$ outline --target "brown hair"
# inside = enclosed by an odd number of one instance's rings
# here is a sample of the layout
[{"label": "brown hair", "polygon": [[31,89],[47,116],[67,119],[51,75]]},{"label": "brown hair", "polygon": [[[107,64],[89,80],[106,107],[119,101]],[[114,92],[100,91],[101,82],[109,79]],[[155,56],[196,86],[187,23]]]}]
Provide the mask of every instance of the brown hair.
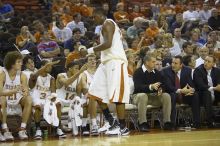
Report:
[{"label": "brown hair", "polygon": [[21,54],[17,51],[10,51],[12,52],[8,52],[5,57],[4,60],[4,68],[5,66],[6,70],[10,70],[14,64],[15,64],[18,59],[22,59],[23,58]]}]

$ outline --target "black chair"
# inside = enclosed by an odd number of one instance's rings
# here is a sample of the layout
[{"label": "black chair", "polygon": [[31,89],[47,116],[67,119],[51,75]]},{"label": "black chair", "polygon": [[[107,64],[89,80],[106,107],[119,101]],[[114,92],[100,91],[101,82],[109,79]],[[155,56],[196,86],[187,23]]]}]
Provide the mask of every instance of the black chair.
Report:
[{"label": "black chair", "polygon": [[8,28],[8,32],[16,36],[20,33],[20,29],[16,28],[10,28],[9,30]]}]

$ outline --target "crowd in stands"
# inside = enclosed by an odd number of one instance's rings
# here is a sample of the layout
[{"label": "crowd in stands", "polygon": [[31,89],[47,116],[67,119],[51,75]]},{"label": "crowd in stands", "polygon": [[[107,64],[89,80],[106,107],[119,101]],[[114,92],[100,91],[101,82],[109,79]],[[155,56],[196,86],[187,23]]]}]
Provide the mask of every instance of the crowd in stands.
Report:
[{"label": "crowd in stands", "polygon": [[[195,1],[183,1],[179,0],[169,1],[152,0],[149,6],[150,11],[146,12],[141,11],[141,4],[132,5],[132,11],[128,11],[127,6],[130,4],[119,0],[117,5],[113,6],[106,2],[94,6],[101,7],[105,10],[107,19],[113,19],[121,29],[121,37],[128,61],[128,72],[130,77],[131,95],[131,104],[137,105],[140,130],[146,132],[150,128],[147,122],[146,112],[146,105],[150,104],[163,107],[163,119],[165,130],[170,130],[176,126],[176,103],[183,103],[191,106],[193,115],[193,126],[196,128],[201,128],[200,113],[200,106],[205,106],[207,127],[216,127],[215,119],[212,107],[220,101],[220,1],[206,0],[200,5]],[[43,10],[39,12],[16,12],[10,4],[4,3],[0,0],[0,63],[3,68],[4,56],[11,51],[19,51],[23,57],[23,71],[29,71],[26,78],[34,80],[30,74],[35,73],[43,68],[50,66],[52,61],[53,68],[45,73],[50,73],[54,79],[58,79],[60,73],[67,71],[71,78],[78,73],[82,73],[86,70],[92,68],[92,74],[94,74],[93,65],[99,66],[100,54],[88,57],[83,50],[99,44],[99,35],[102,30],[102,26],[95,24],[92,13],[95,8],[88,0],[48,0],[44,2],[49,10]],[[58,130],[58,136],[64,136],[63,132]],[[86,62],[90,63],[90,68],[84,66]],[[83,121],[82,124],[85,128],[87,123]],[[7,139],[12,139],[12,137],[6,134]],[[96,125],[93,118],[90,123]],[[86,96],[86,92],[81,91],[84,96]],[[97,108],[92,102],[93,108]],[[83,128],[84,132],[89,129]],[[80,74],[76,78],[80,79]],[[79,81],[79,85],[83,84]],[[36,126],[40,126],[38,122]],[[38,133],[38,137],[42,136]],[[54,63],[57,60],[61,61]]]}]

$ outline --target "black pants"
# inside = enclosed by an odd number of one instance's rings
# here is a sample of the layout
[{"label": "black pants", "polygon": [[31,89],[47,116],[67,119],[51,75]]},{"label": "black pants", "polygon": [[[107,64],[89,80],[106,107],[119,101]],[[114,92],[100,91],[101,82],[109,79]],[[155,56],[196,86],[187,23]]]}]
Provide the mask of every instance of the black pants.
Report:
[{"label": "black pants", "polygon": [[[200,122],[200,109],[199,98],[197,93],[196,93],[192,96],[183,96],[182,99],[184,104],[187,104],[191,106],[193,115],[193,122],[197,124],[201,123]],[[176,104],[177,94],[175,93],[170,93],[171,97],[172,106],[171,115],[171,119],[172,123],[176,124]]]},{"label": "black pants", "polygon": [[207,91],[200,91],[199,93],[200,101],[201,99],[201,104],[204,106],[206,115],[206,120],[208,123],[212,123],[214,120],[214,115],[212,105],[213,105],[212,101],[211,92]]}]

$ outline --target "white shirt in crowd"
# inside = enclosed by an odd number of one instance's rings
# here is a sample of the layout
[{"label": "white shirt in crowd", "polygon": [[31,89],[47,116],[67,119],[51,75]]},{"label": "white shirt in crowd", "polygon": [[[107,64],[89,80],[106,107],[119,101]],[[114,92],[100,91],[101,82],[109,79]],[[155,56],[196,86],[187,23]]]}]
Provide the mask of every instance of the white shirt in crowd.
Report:
[{"label": "white shirt in crowd", "polygon": [[182,47],[185,42],[187,42],[187,41],[181,38],[179,39],[173,38],[173,41],[174,43],[178,43],[181,50],[182,50]]},{"label": "white shirt in crowd", "polygon": [[204,60],[200,57],[197,59],[196,60],[196,67],[201,66],[199,65],[204,64]]},{"label": "white shirt in crowd", "polygon": [[209,22],[208,21],[208,20],[211,16],[211,10],[206,11],[202,10],[200,11],[199,12],[199,17],[202,22],[203,23]]},{"label": "white shirt in crowd", "polygon": [[66,27],[65,27],[62,29],[58,28],[57,26],[53,26],[52,29],[53,32],[55,36],[59,41],[64,42],[68,40],[72,37],[72,32],[70,28]]},{"label": "white shirt in crowd", "polygon": [[211,93],[212,99],[213,102],[215,97],[214,95],[213,84],[211,76],[211,70],[207,70],[207,74],[208,86],[210,86],[210,88],[208,89]]},{"label": "white shirt in crowd", "polygon": [[181,54],[181,50],[178,43],[174,42],[173,43],[173,47],[170,48],[170,53],[172,57],[176,56]]},{"label": "white shirt in crowd", "polygon": [[196,11],[190,11],[188,10],[183,13],[183,17],[184,21],[188,21],[189,20],[194,21],[199,19],[199,13]]},{"label": "white shirt in crowd", "polygon": [[103,25],[99,25],[97,26],[96,26],[95,30],[95,34],[98,35],[100,35],[101,30],[102,26]]},{"label": "white shirt in crowd", "polygon": [[81,22],[75,23],[75,21],[72,21],[70,22],[65,26],[71,29],[72,30],[76,28],[79,28],[82,34],[84,35],[86,31],[86,29],[83,22]]}]

